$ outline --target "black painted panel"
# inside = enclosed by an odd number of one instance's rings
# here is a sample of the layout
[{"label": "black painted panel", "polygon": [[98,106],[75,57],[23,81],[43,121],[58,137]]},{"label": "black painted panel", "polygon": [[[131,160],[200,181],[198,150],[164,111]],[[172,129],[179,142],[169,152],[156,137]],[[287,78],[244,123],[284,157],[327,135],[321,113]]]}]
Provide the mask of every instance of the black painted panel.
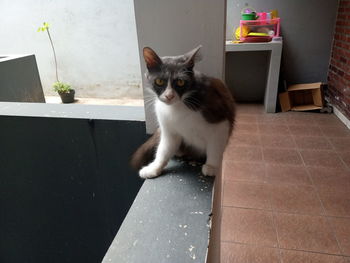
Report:
[{"label": "black painted panel", "polygon": [[142,183],[135,173],[131,171],[128,165],[129,156],[145,139],[145,123],[136,121],[111,121],[51,118],[11,117],[0,116],[0,259],[0,263],[25,262],[100,262],[114,237]]}]

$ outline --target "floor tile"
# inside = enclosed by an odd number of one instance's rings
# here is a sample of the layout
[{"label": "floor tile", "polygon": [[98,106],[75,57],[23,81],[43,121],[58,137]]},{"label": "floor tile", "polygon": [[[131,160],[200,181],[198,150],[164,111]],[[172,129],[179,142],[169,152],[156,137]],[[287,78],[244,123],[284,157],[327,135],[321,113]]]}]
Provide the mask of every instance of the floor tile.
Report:
[{"label": "floor tile", "polygon": [[260,147],[252,147],[239,146],[235,147],[232,147],[227,149],[225,153],[226,160],[242,161],[246,161],[261,162],[262,160],[262,152]]},{"label": "floor tile", "polygon": [[321,129],[324,135],[328,137],[349,137],[350,135],[350,130],[344,125],[340,125],[338,126],[320,126]]},{"label": "floor tile", "polygon": [[323,167],[340,168],[344,168],[344,165],[340,158],[333,151],[315,150],[301,150],[300,152],[303,159],[305,163],[305,165],[310,166]]},{"label": "floor tile", "polygon": [[317,125],[317,124],[314,119],[314,116],[307,114],[295,114],[293,115],[289,115],[286,119],[289,125],[303,125],[308,126]]},{"label": "floor tile", "polygon": [[269,190],[266,185],[260,184],[240,182],[225,181],[224,186],[223,206],[229,206],[251,208],[266,209],[270,209],[269,200]]},{"label": "floor tile", "polygon": [[294,137],[297,147],[301,149],[311,149],[328,150],[332,150],[333,148],[332,146],[325,137],[319,136],[296,136]]},{"label": "floor tile", "polygon": [[278,250],[273,248],[261,247],[250,245],[231,243],[221,242],[221,263],[279,263],[279,257]]},{"label": "floor tile", "polygon": [[269,185],[270,193],[270,203],[273,210],[280,212],[301,213],[308,214],[319,215],[323,214],[323,209],[316,192],[312,186],[288,185]]},{"label": "floor tile", "polygon": [[274,114],[265,114],[258,117],[257,120],[258,123],[271,124],[283,124],[283,125],[287,124],[287,119],[285,114],[283,113],[276,113],[278,114],[272,113]]},{"label": "floor tile", "polygon": [[323,134],[319,126],[315,126],[297,125],[289,125],[289,129],[291,134],[293,135],[300,136],[323,136]]},{"label": "floor tile", "polygon": [[256,123],[257,121],[257,117],[256,115],[246,114],[237,114],[236,119],[235,117],[235,121],[237,124],[244,123]]},{"label": "floor tile", "polygon": [[237,123],[234,128],[233,133],[234,134],[238,133],[242,133],[257,134],[259,132],[258,127],[258,125],[253,123]]},{"label": "floor tile", "polygon": [[323,168],[317,167],[307,167],[308,170],[313,182],[317,189],[321,190],[332,191],[337,191],[350,192],[350,171],[345,169],[326,168],[322,167]]},{"label": "floor tile", "polygon": [[289,130],[287,125],[279,124],[271,124],[259,123],[258,127],[261,134],[276,135],[289,135]]},{"label": "floor tile", "polygon": [[339,250],[336,239],[328,222],[324,216],[318,216],[302,215],[282,213],[275,213],[275,221],[278,233],[279,243],[281,248],[290,249],[328,253],[339,254]]},{"label": "floor tile", "polygon": [[335,149],[337,151],[344,152],[349,151],[350,147],[350,137],[346,138],[346,137],[341,138],[337,138],[333,137],[334,138],[329,138],[329,139],[331,143]]},{"label": "floor tile", "polygon": [[263,134],[260,136],[261,144],[264,147],[277,148],[295,148],[296,146],[294,142],[293,137],[288,135],[269,135]]},{"label": "floor tile", "polygon": [[289,165],[267,164],[266,167],[266,177],[265,179],[267,183],[274,184],[284,184],[307,185],[312,185],[312,183],[310,179],[307,171],[305,167],[304,166],[296,165],[298,166]]},{"label": "floor tile", "polygon": [[222,241],[227,241],[258,245],[272,247],[277,247],[277,243],[276,232],[273,223],[272,213],[263,210],[259,210],[236,208],[223,207],[223,211],[222,230],[221,235]]},{"label": "floor tile", "polygon": [[[236,125],[224,155],[223,168],[223,196],[222,247],[221,262],[258,263],[268,262],[299,263],[350,263],[350,232],[349,227],[350,211],[350,132],[334,114],[326,114],[303,112],[290,112],[274,114],[266,114],[262,105],[245,105],[239,104],[237,108]],[[277,249],[278,241],[281,249]]]},{"label": "floor tile", "polygon": [[292,149],[288,149],[268,148],[263,148],[263,155],[265,162],[270,163],[292,165],[301,165],[302,161],[297,151]]},{"label": "floor tile", "polygon": [[263,163],[249,162],[242,162],[224,161],[223,167],[224,175],[225,180],[239,181],[252,182],[261,182],[261,183],[265,182],[265,166]]},{"label": "floor tile", "polygon": [[345,125],[333,114],[318,114],[314,115],[314,120],[317,125],[322,126],[338,126]]},{"label": "floor tile", "polygon": [[322,191],[318,191],[321,201],[325,209],[325,211],[326,215],[331,216],[350,217],[350,195],[348,192],[332,191],[324,191],[320,190]]},{"label": "floor tile", "polygon": [[350,218],[329,218],[330,221],[335,232],[340,245],[340,247],[344,255],[350,256]]},{"label": "floor tile", "polygon": [[259,136],[252,136],[251,134],[245,133],[234,133],[229,142],[229,147],[242,146],[260,146],[260,140]]},{"label": "floor tile", "polygon": [[298,251],[286,250],[280,250],[281,258],[282,256],[283,263],[345,263],[343,257],[341,256],[330,255],[317,253],[307,252]]},{"label": "floor tile", "polygon": [[345,164],[346,166],[347,164],[347,168],[350,169],[350,151],[346,151],[348,152],[343,152],[339,153],[339,155],[342,160]]}]

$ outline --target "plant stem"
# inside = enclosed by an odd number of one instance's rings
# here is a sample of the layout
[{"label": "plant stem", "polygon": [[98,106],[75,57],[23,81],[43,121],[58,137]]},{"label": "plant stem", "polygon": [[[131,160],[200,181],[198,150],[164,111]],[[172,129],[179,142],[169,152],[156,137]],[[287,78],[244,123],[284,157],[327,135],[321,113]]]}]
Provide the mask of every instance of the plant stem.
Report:
[{"label": "plant stem", "polygon": [[58,73],[57,62],[56,55],[52,39],[51,40],[51,36],[49,32],[49,30],[47,27],[47,31],[48,35],[53,51],[55,63],[56,74],[56,78],[57,82],[59,82]]}]

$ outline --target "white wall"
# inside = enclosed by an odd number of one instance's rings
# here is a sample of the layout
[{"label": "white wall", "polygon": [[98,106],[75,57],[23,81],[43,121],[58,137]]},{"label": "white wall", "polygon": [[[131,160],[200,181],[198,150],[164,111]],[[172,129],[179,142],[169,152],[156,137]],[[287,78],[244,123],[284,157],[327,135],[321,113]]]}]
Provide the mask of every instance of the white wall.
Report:
[{"label": "white wall", "polygon": [[34,53],[36,57],[43,87],[46,94],[54,94],[50,88],[55,79],[54,59],[46,32],[37,32],[37,28],[45,21],[49,22],[51,26],[51,32],[57,54],[60,80],[71,83],[76,90],[78,97],[97,97],[114,98],[127,97],[138,98],[142,97],[141,78],[133,0],[107,0],[103,1],[85,0],[0,0],[0,54],[13,54]]}]

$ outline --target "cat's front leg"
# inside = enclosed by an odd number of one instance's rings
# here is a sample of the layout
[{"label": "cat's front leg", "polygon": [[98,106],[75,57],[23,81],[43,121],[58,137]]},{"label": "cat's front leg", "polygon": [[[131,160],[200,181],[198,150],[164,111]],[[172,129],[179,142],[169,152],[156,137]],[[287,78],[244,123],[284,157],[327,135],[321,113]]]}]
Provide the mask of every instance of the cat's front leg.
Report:
[{"label": "cat's front leg", "polygon": [[166,132],[161,131],[161,137],[160,142],[156,152],[156,156],[154,161],[148,165],[142,168],[139,172],[139,176],[144,179],[156,177],[160,175],[163,169],[167,164],[170,159],[174,156],[176,152],[179,148],[181,142],[181,138],[179,136]]},{"label": "cat's front leg", "polygon": [[220,137],[221,136],[213,136],[207,144],[206,155],[207,155],[206,162],[202,167],[202,171],[203,175],[208,176],[213,176],[218,175],[222,163],[223,153],[225,149],[227,142],[228,136],[225,136],[226,133],[222,133],[224,134]]}]

